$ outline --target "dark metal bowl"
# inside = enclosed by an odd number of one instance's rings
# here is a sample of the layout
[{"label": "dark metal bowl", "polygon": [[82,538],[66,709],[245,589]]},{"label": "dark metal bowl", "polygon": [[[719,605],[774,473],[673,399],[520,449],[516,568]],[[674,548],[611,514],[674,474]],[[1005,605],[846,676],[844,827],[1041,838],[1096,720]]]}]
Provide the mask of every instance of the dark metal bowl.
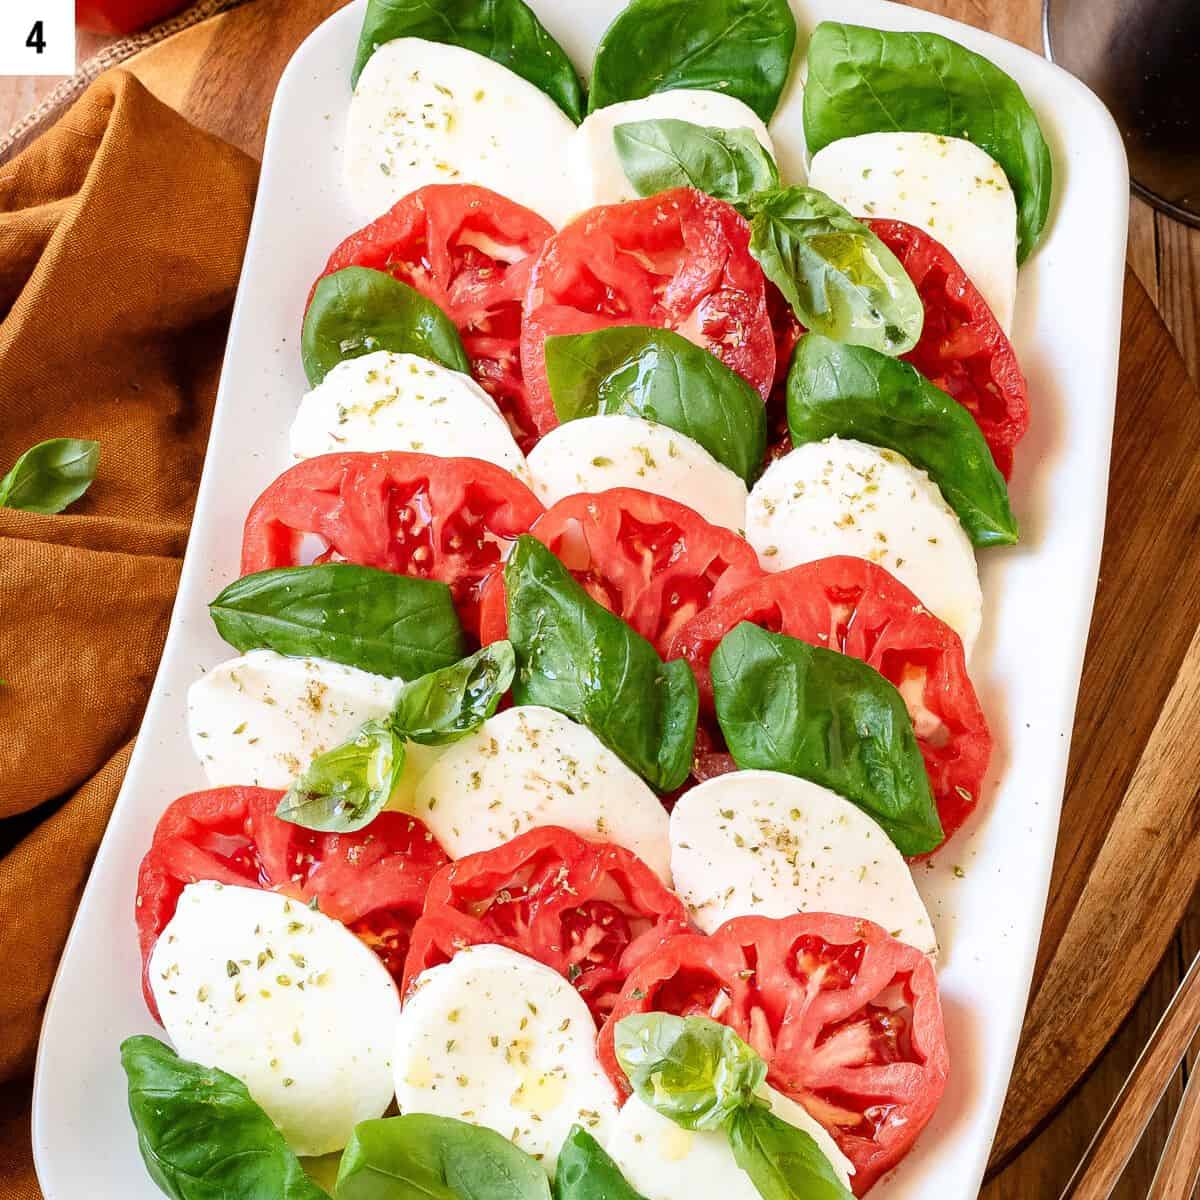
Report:
[{"label": "dark metal bowl", "polygon": [[1080,78],[1099,95],[1113,114],[1126,144],[1134,191],[1156,207],[1189,224],[1200,225],[1200,0],[1044,0],[1043,28],[1046,51],[1051,60]]}]

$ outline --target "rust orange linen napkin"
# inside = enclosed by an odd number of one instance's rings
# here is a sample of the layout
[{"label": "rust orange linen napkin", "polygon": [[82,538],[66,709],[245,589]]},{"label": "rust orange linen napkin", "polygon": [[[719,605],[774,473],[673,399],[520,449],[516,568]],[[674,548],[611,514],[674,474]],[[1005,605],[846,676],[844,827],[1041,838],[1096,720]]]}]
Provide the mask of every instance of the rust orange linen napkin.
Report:
[{"label": "rust orange linen napkin", "polygon": [[53,129],[0,171],[0,475],[32,444],[60,435],[96,439],[102,447],[98,473],[87,495],[63,514],[48,517],[0,508],[0,837],[0,1196],[14,1200],[40,1197],[29,1152],[29,1080],[43,1006],[80,892],[116,796],[161,650],[193,509],[231,305],[246,239],[257,170],[250,158],[189,125],[124,71],[102,76]]}]

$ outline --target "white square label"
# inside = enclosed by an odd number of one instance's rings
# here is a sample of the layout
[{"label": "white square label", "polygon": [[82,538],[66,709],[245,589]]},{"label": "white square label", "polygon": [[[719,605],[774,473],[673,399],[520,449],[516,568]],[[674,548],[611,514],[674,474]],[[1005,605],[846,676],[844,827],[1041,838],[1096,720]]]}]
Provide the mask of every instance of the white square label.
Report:
[{"label": "white square label", "polygon": [[0,76],[72,75],[76,70],[74,0],[0,0]]}]

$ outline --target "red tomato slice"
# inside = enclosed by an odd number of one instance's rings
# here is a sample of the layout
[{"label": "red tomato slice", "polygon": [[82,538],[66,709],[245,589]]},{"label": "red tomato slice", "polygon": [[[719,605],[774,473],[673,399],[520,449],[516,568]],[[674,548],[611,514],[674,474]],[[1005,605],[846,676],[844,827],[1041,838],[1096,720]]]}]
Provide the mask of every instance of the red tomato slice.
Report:
[{"label": "red tomato slice", "polygon": [[731,206],[691,189],[675,189],[638,201],[592,208],[547,241],[533,266],[524,314],[522,356],[531,412],[540,435],[558,424],[545,373],[543,342],[550,335],[585,332],[616,325],[647,325],[672,329],[713,353],[767,397],[775,372],[775,341],[767,310],[765,276],[749,252],[749,225]]},{"label": "red tomato slice", "polygon": [[433,875],[448,859],[422,822],[401,813],[383,812],[367,829],[353,834],[319,833],[285,822],[274,815],[283,792],[253,787],[225,787],[186,795],[171,803],[159,821],[151,845],[140,866],[135,914],[143,965],[143,990],[151,1014],[158,1016],[146,971],[157,938],[172,917],[185,884],[203,880],[276,891],[306,903],[315,899],[321,912],[343,923],[378,954],[394,977],[400,979],[411,933]]},{"label": "red tomato slice", "polygon": [[431,185],[412,192],[376,221],[347,238],[332,254],[321,276],[354,265],[385,271],[435,301],[457,325],[477,380],[495,399],[524,451],[536,440],[535,424],[529,411],[520,357],[521,309],[534,256],[553,232],[553,227],[537,214],[490,190],[472,185]]},{"label": "red tomato slice", "polygon": [[305,539],[313,535],[325,545],[311,561],[341,561],[444,582],[451,588],[464,627],[474,634],[478,629],[478,593],[487,574],[502,560],[510,543],[545,510],[530,490],[504,469],[483,461],[400,452],[326,454],[301,462],[278,477],[253,504],[245,524],[242,554],[242,574],[305,562]]},{"label": "red tomato slice", "polygon": [[947,1081],[949,1058],[935,973],[927,958],[868,920],[808,912],[783,919],[751,916],[730,920],[711,936],[692,934],[670,940],[631,973],[598,1040],[600,1060],[623,1097],[630,1089],[614,1053],[614,1025],[626,1015],[655,1011],[710,1017],[730,1026],[766,1060],[770,1084],[800,1103],[825,1127],[854,1166],[853,1189],[859,1197],[903,1158],[935,1111]]},{"label": "red tomato slice", "polygon": [[187,0],[75,0],[75,20],[79,29],[109,35],[128,34],[164,20],[186,6]]},{"label": "red tomato slice", "polygon": [[946,248],[922,230],[897,220],[873,219],[866,223],[898,258],[913,281],[926,308],[922,338],[905,359],[972,413],[990,447],[997,466],[1007,479],[1011,474],[1014,448],[1030,424],[1027,387],[1013,348],[984,299]]},{"label": "red tomato slice", "polygon": [[771,392],[766,401],[767,425],[767,441],[766,464],[772,463],[792,449],[787,413],[786,382],[795,348],[805,329],[776,285],[768,280],[767,287],[768,308],[776,347],[776,363],[775,376]]},{"label": "red tomato slice", "polygon": [[832,557],[768,575],[704,610],[676,634],[666,656],[687,658],[697,676],[702,710],[712,721],[697,767],[706,777],[723,772],[712,754],[715,724],[709,664],[713,651],[725,634],[744,621],[861,659],[879,671],[899,689],[910,712],[947,840],[976,806],[992,750],[990,731],[967,672],[961,641],[951,628],[923,607],[916,596],[880,566],[854,557]]},{"label": "red tomato slice", "polygon": [[767,284],[767,303],[776,351],[776,359],[773,386],[776,390],[785,384],[796,345],[806,330],[777,286],[768,279]]},{"label": "red tomato slice", "polygon": [[403,994],[407,995],[420,972],[449,960],[459,948],[480,944],[500,944],[534,958],[558,971],[578,989],[599,1021],[610,1010],[628,974],[667,940],[687,931],[688,923],[683,903],[632,852],[612,843],[590,843],[564,828],[538,827],[496,848],[462,858],[439,871],[430,885],[423,912],[414,929],[404,975]]},{"label": "red tomato slice", "polygon": [[[756,554],[746,541],[727,529],[711,525],[690,508],[669,499],[634,489],[619,488],[596,494],[578,494],[559,501],[534,523],[529,532],[550,548],[594,599],[619,616],[663,653],[675,631],[714,601],[763,576]],[[480,608],[480,635],[484,645],[507,636],[506,605],[502,575],[498,571],[484,588]]]}]

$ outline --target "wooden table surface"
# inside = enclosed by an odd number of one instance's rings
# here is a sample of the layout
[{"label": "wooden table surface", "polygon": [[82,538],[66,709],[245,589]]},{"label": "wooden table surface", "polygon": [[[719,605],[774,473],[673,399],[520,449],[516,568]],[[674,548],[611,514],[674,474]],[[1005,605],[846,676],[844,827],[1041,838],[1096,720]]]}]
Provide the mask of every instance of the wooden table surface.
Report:
[{"label": "wooden table surface", "polygon": [[[1137,1006],[1085,1082],[1044,1130],[989,1180],[981,1194],[986,1200],[1039,1200],[1056,1198],[1194,954],[1200,949],[1200,902],[1194,899],[1183,925]],[[1137,199],[1131,201],[1129,263],[1167,326],[1193,382],[1200,382],[1200,233],[1156,214]],[[1039,51],[1041,0],[915,0],[919,6],[984,28]],[[1123,1200],[1143,1200],[1186,1078],[1187,1066],[1179,1072],[1148,1133],[1114,1195]],[[0,132],[12,125],[52,89],[57,80],[0,79]],[[106,44],[106,40],[81,33],[79,40],[79,62]],[[1200,1058],[1200,1042],[1189,1057],[1189,1066]],[[230,78],[227,85],[235,91],[239,81]]]}]

